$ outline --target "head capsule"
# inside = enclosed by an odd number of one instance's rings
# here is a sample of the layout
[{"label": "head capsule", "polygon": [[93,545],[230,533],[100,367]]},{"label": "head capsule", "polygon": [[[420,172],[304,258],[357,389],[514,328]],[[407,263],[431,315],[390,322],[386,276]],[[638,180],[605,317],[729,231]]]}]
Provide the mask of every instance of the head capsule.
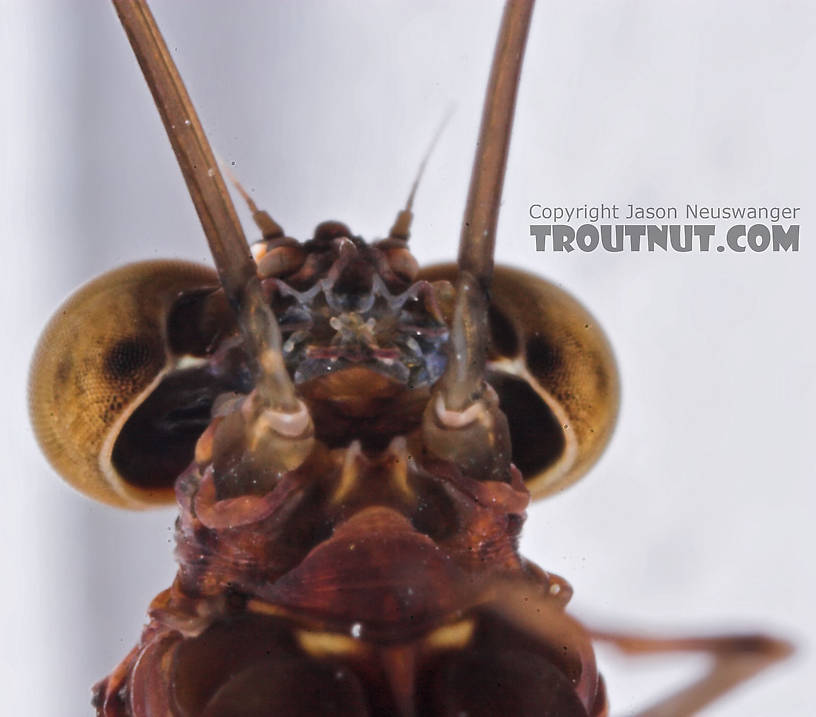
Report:
[{"label": "head capsule", "polygon": [[[340,222],[324,222],[317,227],[313,238],[301,243],[286,237],[265,238],[253,246],[264,291],[277,317],[283,337],[283,358],[300,394],[305,397],[314,415],[319,437],[334,443],[356,439],[384,442],[415,425],[421,413],[420,404],[445,367],[448,330],[436,287],[426,281],[416,281],[419,268],[404,239],[393,237],[369,243],[354,234]],[[371,420],[371,426],[362,428],[364,435],[350,435],[350,418]]]}]

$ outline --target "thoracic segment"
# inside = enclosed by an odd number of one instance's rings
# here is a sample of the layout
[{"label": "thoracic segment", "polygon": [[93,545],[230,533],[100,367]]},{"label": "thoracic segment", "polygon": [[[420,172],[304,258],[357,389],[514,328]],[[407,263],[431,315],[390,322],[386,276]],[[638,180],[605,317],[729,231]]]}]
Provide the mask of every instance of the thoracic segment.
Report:
[{"label": "thoracic segment", "polygon": [[[318,448],[300,469],[283,474],[270,492],[221,498],[211,463],[193,466],[176,484],[181,513],[177,527],[178,576],[172,587],[155,598],[142,642],[113,675],[97,687],[96,705],[104,717],[156,714],[217,717],[322,714],[336,709],[338,715],[403,716],[477,714],[479,700],[499,708],[502,714],[586,716],[601,697],[593,665],[582,663],[583,645],[569,640],[557,649],[524,633],[489,605],[493,584],[522,584],[529,597],[561,616],[565,601],[550,595],[550,588],[563,582],[529,566],[518,557],[516,542],[529,498],[519,473],[511,468],[507,482],[473,480],[449,463],[424,455],[418,433],[395,438],[384,451],[365,452],[358,441],[343,449]],[[474,674],[498,678],[477,686],[478,702],[464,687]],[[528,687],[517,679],[518,671],[536,677]],[[555,711],[539,711],[544,694]],[[133,706],[151,703],[150,711],[132,711]]]}]

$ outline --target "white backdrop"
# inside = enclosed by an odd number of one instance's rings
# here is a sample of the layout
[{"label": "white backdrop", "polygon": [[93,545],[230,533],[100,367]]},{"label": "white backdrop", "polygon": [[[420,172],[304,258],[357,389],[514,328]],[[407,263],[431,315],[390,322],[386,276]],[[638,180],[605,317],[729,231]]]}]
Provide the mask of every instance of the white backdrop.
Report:
[{"label": "white backdrop", "polygon": [[[607,329],[622,370],[623,402],[618,430],[604,459],[578,486],[531,509],[522,548],[529,557],[573,582],[573,613],[603,625],[684,632],[763,628],[791,637],[802,646],[796,658],[705,712],[712,717],[812,714],[814,563],[814,291],[813,73],[816,13],[811,2],[603,2],[539,4],[532,27],[499,229],[498,259],[548,275],[582,299]],[[90,503],[60,482],[39,455],[28,430],[25,405],[26,366],[39,330],[67,293],[93,275],[131,260],[169,256],[208,261],[205,242],[143,80],[112,10],[103,3],[3,0],[0,65],[3,77],[2,178],[4,369],[2,560],[2,659],[0,713],[40,717],[89,715],[89,690],[136,642],[148,601],[172,580],[172,511],[130,515]],[[429,166],[417,199],[413,247],[422,262],[450,258],[455,252],[483,91],[501,8],[494,2],[156,3],[154,8],[216,150],[292,236],[306,237],[319,220],[339,218],[367,238],[385,233],[407,192],[426,143],[451,102],[458,108]],[[604,202],[683,205],[687,202],[802,206],[799,254],[534,253],[527,212],[531,202],[565,205]],[[700,666],[693,660],[620,661],[601,653],[615,714],[625,713]]]}]

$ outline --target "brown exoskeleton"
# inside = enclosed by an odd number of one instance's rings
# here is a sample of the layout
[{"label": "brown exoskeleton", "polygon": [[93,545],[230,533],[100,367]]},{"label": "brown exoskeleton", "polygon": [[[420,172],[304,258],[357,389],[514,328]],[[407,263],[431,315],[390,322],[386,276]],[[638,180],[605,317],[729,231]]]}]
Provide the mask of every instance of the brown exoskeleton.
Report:
[{"label": "brown exoskeleton", "polygon": [[[101,714],[310,714],[333,710],[349,714],[603,714],[605,702],[586,631],[563,613],[569,587],[521,560],[514,548],[529,490],[542,496],[578,478],[602,449],[615,418],[618,382],[606,340],[581,307],[546,281],[497,268],[487,309],[485,292],[491,277],[491,250],[515,88],[496,81],[489,95],[499,119],[485,122],[477,163],[458,266],[419,272],[406,249],[408,215],[402,213],[385,242],[366,246],[341,224],[323,224],[305,246],[288,239],[266,215],[257,215],[265,237],[251,261],[207,143],[177,79],[160,46],[138,4],[121,2],[122,17],[152,84],[216,257],[222,289],[213,272],[185,264],[144,264],[107,275],[79,292],[46,332],[32,383],[37,432],[52,462],[81,489],[105,501],[137,507],[165,500],[178,473],[180,578],[155,601],[142,643],[97,691]],[[784,652],[784,646],[767,640],[628,641],[633,650],[706,648],[722,659],[712,678],[665,705],[662,714],[685,714]],[[496,70],[516,82],[528,6],[511,5],[522,16],[508,56],[497,54]],[[97,319],[89,336],[86,317],[100,305],[107,323]],[[81,323],[88,340],[74,341]]]}]

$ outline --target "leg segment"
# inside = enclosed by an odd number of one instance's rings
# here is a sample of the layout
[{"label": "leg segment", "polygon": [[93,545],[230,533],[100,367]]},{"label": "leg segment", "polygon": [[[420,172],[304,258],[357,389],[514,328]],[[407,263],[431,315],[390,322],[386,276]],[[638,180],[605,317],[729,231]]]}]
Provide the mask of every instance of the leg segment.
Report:
[{"label": "leg segment", "polygon": [[791,654],[793,649],[789,643],[765,635],[755,634],[681,638],[657,638],[598,631],[592,631],[591,637],[596,640],[612,644],[627,655],[644,655],[669,652],[698,652],[708,654],[712,659],[711,669],[699,679],[638,713],[635,717],[678,717],[695,714],[701,709],[744,682],[752,678],[768,667]]}]

